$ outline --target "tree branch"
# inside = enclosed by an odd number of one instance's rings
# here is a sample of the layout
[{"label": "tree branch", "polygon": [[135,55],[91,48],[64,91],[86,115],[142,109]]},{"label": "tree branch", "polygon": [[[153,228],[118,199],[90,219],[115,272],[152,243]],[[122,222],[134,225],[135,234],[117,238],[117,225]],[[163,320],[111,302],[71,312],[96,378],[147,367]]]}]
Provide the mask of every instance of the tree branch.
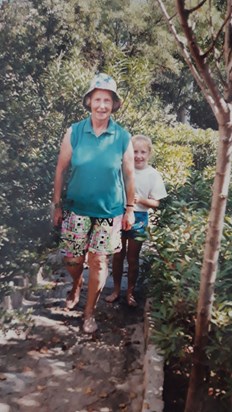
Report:
[{"label": "tree branch", "polygon": [[227,3],[227,20],[225,28],[225,35],[224,50],[225,62],[227,74],[227,84],[225,88],[225,97],[226,101],[231,103],[232,101],[232,16],[231,18],[232,10],[232,1],[228,0]]},{"label": "tree branch", "polygon": [[219,51],[216,47],[219,37],[222,33],[222,31],[225,26],[229,16],[227,16],[220,28],[216,34],[215,36],[213,28],[213,22],[211,10],[211,6],[212,0],[209,0],[209,24],[211,31],[211,35],[212,41],[207,51],[204,52],[203,58],[205,59],[212,53],[214,57],[215,65],[219,78],[224,88],[226,87],[226,81],[221,71],[219,64],[223,55],[224,51],[220,52]]},{"label": "tree branch", "polygon": [[[227,112],[229,110],[225,101],[221,95],[219,90],[216,84],[213,79],[210,69],[202,55],[200,48],[195,40],[194,35],[191,28],[188,23],[188,19],[186,19],[186,14],[183,0],[176,0],[176,5],[180,20],[181,25],[185,35],[191,55],[195,63],[197,70],[198,76],[201,76],[204,84],[204,90],[207,86],[207,94],[210,94],[211,98],[211,102],[210,104],[215,115],[220,124],[219,112]],[[209,101],[208,97],[207,99],[208,103]]]},{"label": "tree branch", "polygon": [[207,0],[202,0],[198,5],[193,8],[190,9],[186,9],[187,13],[190,14],[198,10],[205,4]]},{"label": "tree branch", "polygon": [[[225,103],[219,96],[219,92],[214,84],[212,85],[212,81],[208,72],[209,80],[206,82],[202,72],[206,69],[206,65],[201,64],[201,68],[200,70],[197,63],[196,65],[199,71],[195,67],[190,54],[189,54],[188,50],[184,44],[181,40],[169,15],[164,5],[162,0],[157,0],[163,14],[167,21],[169,30],[173,35],[177,43],[180,48],[182,55],[192,74],[194,78],[212,109],[214,113],[216,118],[218,118],[220,109],[226,110],[225,107]],[[210,90],[215,88],[214,93]],[[199,60],[200,58],[200,53],[198,52]],[[207,85],[210,84],[210,87]]]},{"label": "tree branch", "polygon": [[211,52],[215,47],[216,43],[217,43],[218,39],[227,23],[230,17],[230,15],[228,15],[224,21],[222,25],[215,36],[214,37],[213,41],[208,49],[202,56],[204,58],[206,58]]}]

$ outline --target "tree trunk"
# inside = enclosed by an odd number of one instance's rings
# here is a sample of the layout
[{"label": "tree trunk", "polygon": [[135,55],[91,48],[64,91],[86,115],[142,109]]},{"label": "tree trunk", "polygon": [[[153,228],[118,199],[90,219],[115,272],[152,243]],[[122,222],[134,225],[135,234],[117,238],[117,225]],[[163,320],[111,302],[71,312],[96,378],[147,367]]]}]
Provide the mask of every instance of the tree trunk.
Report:
[{"label": "tree trunk", "polygon": [[178,121],[184,124],[188,124],[189,123],[188,120],[189,115],[188,110],[185,106],[181,106],[178,110],[177,113],[177,121]]},{"label": "tree trunk", "polygon": [[203,263],[201,273],[200,288],[197,311],[197,316],[195,333],[193,362],[190,379],[185,408],[185,412],[200,412],[203,410],[201,404],[205,397],[202,392],[206,389],[207,360],[205,354],[205,350],[208,339],[208,335],[214,294],[214,287],[216,276],[220,246],[229,187],[231,168],[232,138],[232,126],[229,121],[219,128],[219,143],[215,178],[214,180],[212,201],[205,244]]},{"label": "tree trunk", "polygon": [[[162,0],[157,0],[170,29],[192,74],[212,109],[219,126],[219,143],[212,199],[202,265],[195,332],[193,360],[185,408],[185,412],[204,412],[204,401],[206,393],[206,377],[207,369],[206,348],[208,337],[214,293],[214,286],[216,277],[219,253],[221,241],[230,180],[232,144],[232,31],[232,0],[227,0],[227,7],[222,28],[225,32],[224,41],[224,51],[226,80],[222,71],[213,76],[215,64],[211,65],[212,59],[216,58],[216,50],[219,45],[218,40],[220,31],[215,31],[212,19],[208,20],[210,30],[214,33],[212,45],[208,48],[201,49],[204,40],[198,42],[189,17],[199,12],[207,2],[203,0],[195,3],[195,7],[185,0],[175,0],[176,8],[181,28],[187,42],[187,46],[185,45],[165,7]],[[208,2],[209,12],[213,11],[213,2]],[[224,87],[224,98],[221,92]],[[219,88],[219,77],[221,84]]]}]

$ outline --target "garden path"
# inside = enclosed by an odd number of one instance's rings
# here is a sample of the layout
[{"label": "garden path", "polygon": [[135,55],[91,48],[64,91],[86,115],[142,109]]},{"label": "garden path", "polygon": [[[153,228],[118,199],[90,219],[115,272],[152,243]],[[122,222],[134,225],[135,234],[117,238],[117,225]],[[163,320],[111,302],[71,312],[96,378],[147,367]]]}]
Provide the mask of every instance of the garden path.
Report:
[{"label": "garden path", "polygon": [[0,370],[0,412],[141,412],[141,410],[149,410],[149,405],[144,405],[144,366],[145,346],[144,323],[144,309],[145,301],[141,284],[136,293],[139,304],[137,308],[128,308],[125,298],[126,276],[123,277],[122,292],[121,298],[114,304],[105,303],[104,297],[112,290],[112,276],[109,276],[97,307],[96,318],[99,329],[94,335],[86,335],[82,330],[82,318],[86,297],[88,277],[88,267],[84,272],[84,284],[79,304],[75,310],[67,312],[64,310],[66,293],[70,288],[71,278],[61,267],[46,279],[46,274],[38,274],[38,284],[23,301],[23,306],[34,309],[26,331],[16,330],[10,330],[6,335],[1,337]]}]

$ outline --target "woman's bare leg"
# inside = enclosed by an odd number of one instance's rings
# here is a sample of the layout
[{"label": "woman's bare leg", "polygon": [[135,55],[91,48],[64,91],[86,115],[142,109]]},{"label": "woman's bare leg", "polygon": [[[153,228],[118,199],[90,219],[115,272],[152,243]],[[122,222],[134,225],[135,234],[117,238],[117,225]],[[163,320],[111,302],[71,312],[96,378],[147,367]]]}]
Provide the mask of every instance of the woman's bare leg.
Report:
[{"label": "woman's bare leg", "polygon": [[108,274],[108,256],[89,252],[88,256],[89,270],[89,278],[88,285],[87,300],[84,313],[84,328],[85,332],[91,333],[98,329],[94,319],[94,311],[101,292],[105,284]]},{"label": "woman's bare leg", "polygon": [[64,263],[65,267],[71,276],[73,280],[73,283],[71,291],[68,294],[66,301],[66,308],[68,309],[72,309],[79,301],[80,293],[83,281],[83,276],[82,276],[85,257],[83,256],[79,256],[81,257],[71,258],[65,257],[64,259]]},{"label": "woman's bare leg", "polygon": [[139,272],[139,256],[142,245],[142,242],[137,241],[134,239],[128,239],[128,248],[127,252],[128,268],[128,281],[127,298],[127,302],[129,306],[136,307],[137,303],[134,297],[134,291]]},{"label": "woman's bare leg", "polygon": [[120,294],[121,282],[123,271],[124,260],[126,255],[126,245],[127,241],[126,238],[122,238],[122,248],[120,252],[116,253],[113,255],[112,268],[112,272],[114,284],[114,288],[112,293],[104,299],[108,302],[112,303],[116,300],[117,300]]}]

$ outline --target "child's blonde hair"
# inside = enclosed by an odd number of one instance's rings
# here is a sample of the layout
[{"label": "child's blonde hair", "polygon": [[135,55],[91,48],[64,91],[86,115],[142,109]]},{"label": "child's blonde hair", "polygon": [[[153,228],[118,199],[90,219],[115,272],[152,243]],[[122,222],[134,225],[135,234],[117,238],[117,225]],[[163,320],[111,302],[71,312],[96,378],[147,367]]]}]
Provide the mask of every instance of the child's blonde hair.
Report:
[{"label": "child's blonde hair", "polygon": [[152,151],[152,142],[151,138],[145,135],[139,134],[140,135],[135,135],[131,137],[132,144],[137,141],[139,140],[143,140],[146,143],[149,149],[150,154]]}]

